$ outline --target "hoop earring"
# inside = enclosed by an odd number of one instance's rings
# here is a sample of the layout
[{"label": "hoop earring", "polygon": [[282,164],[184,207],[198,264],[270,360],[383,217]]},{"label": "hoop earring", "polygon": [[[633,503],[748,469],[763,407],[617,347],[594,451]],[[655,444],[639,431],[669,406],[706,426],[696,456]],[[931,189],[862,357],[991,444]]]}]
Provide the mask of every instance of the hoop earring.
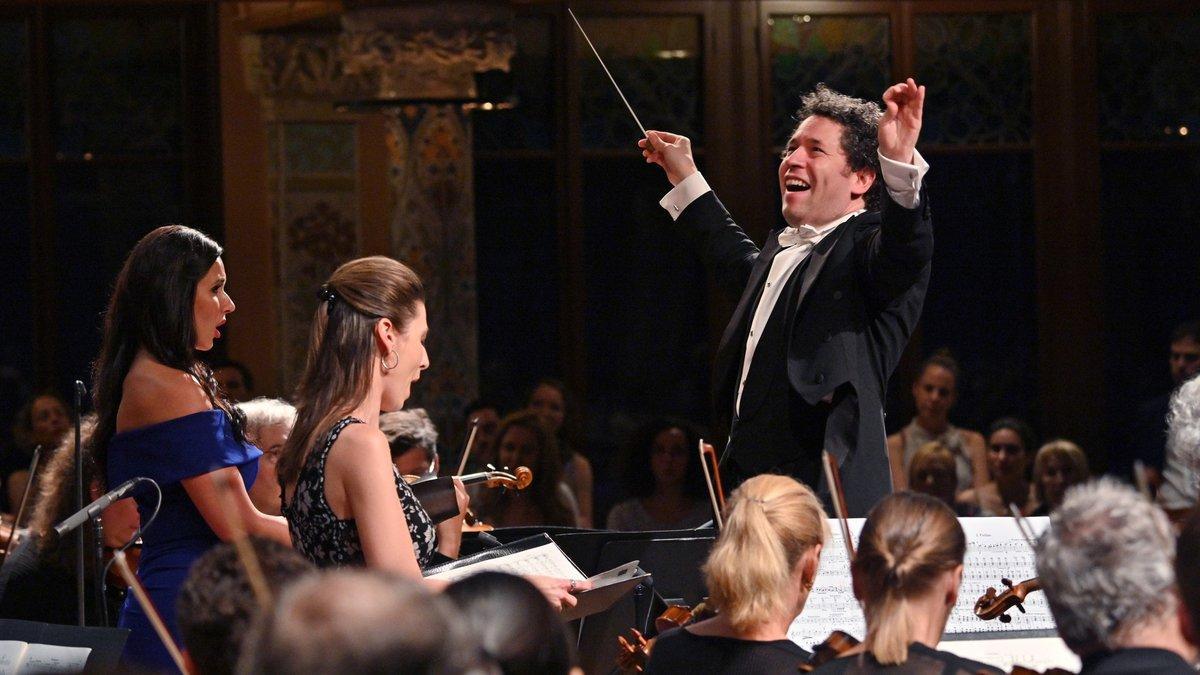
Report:
[{"label": "hoop earring", "polygon": [[399,365],[399,355],[394,351],[389,354],[389,356],[395,356],[395,362],[389,366],[386,356],[381,359],[381,366],[385,372],[389,371],[395,368]]}]

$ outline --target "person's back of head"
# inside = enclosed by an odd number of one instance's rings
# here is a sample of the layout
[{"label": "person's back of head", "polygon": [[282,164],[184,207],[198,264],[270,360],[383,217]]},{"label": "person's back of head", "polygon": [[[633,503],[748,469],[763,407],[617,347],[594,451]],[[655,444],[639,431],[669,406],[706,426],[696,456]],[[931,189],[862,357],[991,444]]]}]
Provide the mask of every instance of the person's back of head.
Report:
[{"label": "person's back of head", "polygon": [[[233,544],[222,543],[209,550],[193,564],[181,588],[177,606],[177,618],[185,649],[199,674],[208,675],[233,673],[242,642],[260,607],[245,566]],[[250,542],[269,593],[275,595],[288,583],[314,570],[312,564],[295,550],[271,540],[252,538]]]},{"label": "person's back of head", "polygon": [[431,461],[438,442],[438,433],[433,421],[424,408],[415,408],[380,414],[380,428],[388,439],[393,460],[415,446],[422,448],[428,453]]},{"label": "person's back of head", "polygon": [[[806,594],[815,578],[820,549],[828,538],[828,522],[819,501],[807,486],[787,476],[764,474],[749,479],[733,491],[727,504],[723,528],[703,568],[711,601],[738,632],[746,632],[759,623],[776,618],[795,609],[798,593]],[[795,589],[795,572],[799,564],[806,564],[812,568],[803,572],[809,585],[808,589]]]},{"label": "person's back of head", "polygon": [[[913,604],[940,590],[947,574],[961,569],[966,549],[965,535],[955,515],[944,502],[928,495],[912,492],[899,492],[886,497],[871,510],[864,524],[852,569],[855,594],[862,603],[867,626],[864,648],[880,663],[886,665],[905,663],[908,659],[908,647],[916,638]],[[955,591],[956,596],[958,579],[954,579]]]},{"label": "person's back of head", "polygon": [[238,668],[239,673],[303,673],[307,675],[442,674],[480,672],[477,640],[462,628],[460,619],[447,599],[434,595],[418,583],[376,570],[342,569],[306,577],[286,589],[271,613],[260,618],[243,648]]},{"label": "person's back of head", "polygon": [[954,455],[945,445],[936,440],[920,447],[913,456],[909,465],[908,486],[914,491],[935,497],[952,506],[957,486],[956,461]]},{"label": "person's back of head", "polygon": [[1164,513],[1131,488],[1108,477],[1071,487],[1058,509],[1051,513],[1049,526],[1037,544],[1037,571],[1061,637],[1078,654],[1136,646],[1136,635],[1150,627],[1161,628],[1160,635],[1169,632],[1176,617],[1175,577],[1172,565],[1176,542]]},{"label": "person's back of head", "polygon": [[574,665],[574,657],[565,627],[558,613],[549,605],[540,591],[524,578],[497,572],[483,572],[455,582],[443,594],[456,604],[468,629],[479,638],[483,654],[507,675],[568,674]]}]

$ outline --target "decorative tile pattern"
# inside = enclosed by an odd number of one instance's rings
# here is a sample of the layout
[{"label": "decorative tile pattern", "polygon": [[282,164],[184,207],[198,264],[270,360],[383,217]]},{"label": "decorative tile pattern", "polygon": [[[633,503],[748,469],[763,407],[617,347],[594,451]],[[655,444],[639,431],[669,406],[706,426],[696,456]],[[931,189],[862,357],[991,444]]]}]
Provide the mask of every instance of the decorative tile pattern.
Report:
[{"label": "decorative tile pattern", "polygon": [[868,15],[852,16],[828,16],[799,14],[770,16],[767,28],[769,32],[772,106],[772,139],[776,147],[783,147],[796,128],[795,114],[801,98],[821,82],[840,92],[869,100],[877,100],[889,83],[891,50],[889,17]]},{"label": "decorative tile pattern", "polygon": [[1031,142],[1032,138],[1031,16],[1027,14],[955,14],[951,15],[919,15],[915,18],[916,68],[919,79],[932,95],[923,120],[922,142],[958,145]]},{"label": "decorative tile pattern", "polygon": [[392,255],[412,267],[424,279],[430,332],[427,344],[431,364],[414,390],[410,405],[428,408],[446,438],[460,437],[460,412],[478,392],[478,341],[472,160],[470,134],[462,113],[451,106],[408,107],[395,112],[389,126],[390,179],[396,207],[390,234]]},{"label": "decorative tile pattern", "polygon": [[1099,94],[1099,125],[1102,141],[1195,141],[1200,125],[1200,16],[1194,12],[1189,15],[1122,14],[1100,15],[1097,26],[1097,74]]}]

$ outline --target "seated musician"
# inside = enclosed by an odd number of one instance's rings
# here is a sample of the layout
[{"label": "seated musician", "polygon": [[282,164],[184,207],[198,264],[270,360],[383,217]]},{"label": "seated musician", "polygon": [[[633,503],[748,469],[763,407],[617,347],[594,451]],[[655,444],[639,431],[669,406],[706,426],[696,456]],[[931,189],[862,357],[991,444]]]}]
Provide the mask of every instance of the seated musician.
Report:
[{"label": "seated musician", "polygon": [[855,596],[862,605],[867,627],[866,637],[860,646],[814,671],[818,673],[942,673],[953,674],[1000,673],[995,668],[935,649],[957,600],[962,579],[966,539],[954,512],[941,500],[920,493],[902,492],[887,496],[871,510],[864,525],[851,571]]},{"label": "seated musician", "polygon": [[342,569],[307,576],[286,587],[272,611],[258,618],[243,648],[236,672],[251,675],[290,673],[309,675],[339,675],[365,673],[424,673],[446,675],[491,672],[481,664],[478,640],[448,599],[432,593],[419,584],[383,571]]},{"label": "seated musician", "polygon": [[1060,636],[1082,659],[1082,674],[1136,673],[1196,674],[1189,664],[1196,658],[1196,649],[1185,640],[1180,619],[1174,569],[1175,538],[1164,513],[1131,488],[1106,478],[1070,488],[1060,507],[1051,514],[1049,527],[1038,543],[1037,570]]},{"label": "seated musician", "polygon": [[[206,675],[231,675],[235,672],[238,656],[252,622],[261,607],[246,566],[233,543],[222,543],[210,549],[192,565],[182,586],[177,604],[177,614],[188,672]],[[284,586],[316,570],[308,560],[292,549],[272,540],[251,537],[250,542],[261,578],[270,594],[275,598]]]},{"label": "seated musician", "polygon": [[393,462],[402,476],[415,476],[420,479],[437,478],[439,466],[437,451],[438,432],[431,418],[423,407],[386,413],[380,415],[380,428],[388,440]]},{"label": "seated musician", "polygon": [[276,516],[281,515],[280,490],[276,469],[280,454],[295,422],[296,410],[291,404],[281,399],[259,397],[238,403],[237,407],[245,417],[245,433],[247,440],[263,452],[258,461],[258,475],[248,492],[251,500],[261,513]]},{"label": "seated musician", "polygon": [[502,421],[497,437],[497,459],[499,468],[514,469],[519,466],[525,466],[532,470],[533,481],[528,488],[520,491],[506,490],[489,490],[481,495],[476,513],[482,521],[496,527],[511,527],[549,525],[579,527],[580,522],[576,504],[570,490],[562,481],[562,464],[556,439],[539,414],[530,408],[510,414]]},{"label": "seated musician", "polygon": [[819,501],[808,487],[787,476],[765,474],[748,479],[732,493],[726,508],[725,523],[703,569],[712,604],[718,610],[715,617],[660,634],[649,658],[647,674],[688,672],[723,673],[793,673],[810,655],[786,637],[789,626],[804,607],[816,578],[821,550],[828,537],[828,523]]}]

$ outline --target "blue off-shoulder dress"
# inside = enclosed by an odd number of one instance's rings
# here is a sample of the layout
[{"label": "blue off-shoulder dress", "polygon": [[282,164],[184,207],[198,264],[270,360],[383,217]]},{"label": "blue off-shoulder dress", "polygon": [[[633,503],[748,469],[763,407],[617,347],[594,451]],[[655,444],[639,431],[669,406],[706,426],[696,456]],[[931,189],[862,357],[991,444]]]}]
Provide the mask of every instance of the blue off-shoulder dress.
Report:
[{"label": "blue off-shoulder dress", "polygon": [[[109,442],[107,464],[108,482],[114,486],[130,478],[142,476],[156,480],[163,493],[162,505],[156,519],[142,535],[143,546],[137,575],[178,643],[179,635],[175,607],[178,594],[192,563],[219,541],[183,488],[181,480],[231,466],[237,467],[248,489],[257,476],[259,449],[236,438],[231,421],[223,410],[210,410],[115,434]],[[122,607],[119,626],[131,630],[123,657],[129,664],[159,670],[176,671],[174,664],[136,599],[130,594]],[[156,500],[153,489],[141,487],[135,493],[139,514],[144,524],[151,516]]]}]

